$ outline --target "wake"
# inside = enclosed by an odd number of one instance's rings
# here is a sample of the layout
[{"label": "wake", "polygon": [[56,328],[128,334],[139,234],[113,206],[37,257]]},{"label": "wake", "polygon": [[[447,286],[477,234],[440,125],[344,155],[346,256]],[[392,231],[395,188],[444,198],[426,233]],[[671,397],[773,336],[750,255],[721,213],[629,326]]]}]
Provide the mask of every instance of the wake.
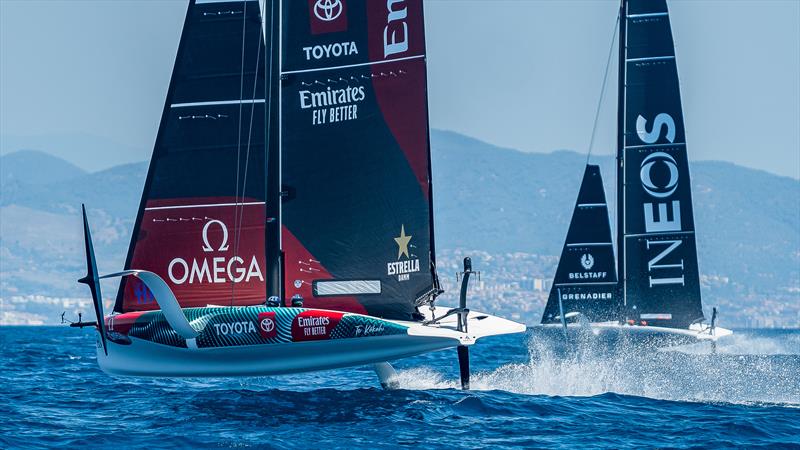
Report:
[{"label": "wake", "polygon": [[[800,405],[800,335],[786,335],[776,338],[739,334],[724,342],[719,341],[715,355],[707,342],[667,350],[645,352],[636,348],[616,348],[613,354],[602,355],[591,342],[576,343],[570,351],[562,353],[553,350],[554,343],[532,336],[528,342],[528,362],[521,364],[506,364],[492,371],[473,373],[471,384],[473,390],[499,390],[528,395],[569,396],[592,396],[608,393],[638,396],[664,400],[736,403],[756,403]],[[398,371],[398,381],[402,389],[459,389],[459,383],[428,367]]]}]

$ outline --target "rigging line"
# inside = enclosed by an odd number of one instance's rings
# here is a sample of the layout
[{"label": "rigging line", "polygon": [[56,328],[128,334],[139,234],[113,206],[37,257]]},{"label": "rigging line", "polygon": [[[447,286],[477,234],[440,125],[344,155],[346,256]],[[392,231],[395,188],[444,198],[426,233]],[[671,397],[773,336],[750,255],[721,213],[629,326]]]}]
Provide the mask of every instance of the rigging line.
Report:
[{"label": "rigging line", "polygon": [[614,48],[614,44],[616,41],[616,36],[620,20],[619,13],[617,17],[608,54],[600,95],[597,106],[589,145],[587,153],[586,163],[588,166],[595,139],[601,108],[605,93]]},{"label": "rigging line", "polygon": [[[245,162],[242,186],[241,206],[238,211],[240,227],[235,234],[234,243],[234,256],[238,256],[240,242],[242,233],[244,204],[246,193],[246,186],[248,175],[250,147],[251,149],[252,134],[254,118],[255,104],[251,104],[247,143],[245,153]],[[261,42],[261,36],[259,38],[255,73],[251,97],[254,99],[257,93],[258,79],[258,75],[260,68]]]},{"label": "rigging line", "polygon": [[[237,215],[236,213],[239,208],[238,203],[240,168],[241,136],[242,112],[242,102],[244,95],[244,68],[245,54],[246,32],[247,2],[244,2],[244,8],[242,16],[242,33],[241,56],[240,85],[240,91],[238,111],[237,136],[236,174],[234,202],[238,204],[234,208],[234,236],[237,235],[239,227],[237,221]],[[231,305],[233,307],[235,290],[235,283],[231,283]],[[234,259],[238,256],[234,248]]]},{"label": "rigging line", "polygon": [[[624,207],[623,202],[619,201],[621,183],[618,156],[620,151],[618,147],[619,141],[614,144],[615,149],[614,156],[611,160],[614,168],[614,233],[612,238],[614,243],[614,249],[613,251],[616,256],[614,262],[617,275],[617,295],[621,294],[623,307],[625,306],[624,270],[620,270],[624,265],[624,260],[625,256],[620,241],[620,236],[624,242],[625,237],[621,234],[625,228],[620,222],[622,218],[620,212]],[[617,72],[622,69],[622,63],[621,59],[627,55],[627,51],[623,46],[627,45],[628,41],[627,37],[622,42],[622,34],[627,28],[627,9],[623,1],[617,14],[617,22],[614,28],[614,36],[611,40],[611,48],[615,47],[613,43],[619,33],[619,40],[618,44],[620,52],[617,55]],[[617,114],[619,114],[619,108],[623,108],[624,104],[619,104],[619,99],[624,96],[624,92],[620,93],[619,90],[625,88],[618,83],[617,86]],[[615,126],[617,133],[617,137],[619,140],[619,133],[624,131],[624,123],[622,131],[619,128],[619,116],[617,116],[618,121]],[[624,157],[625,147],[625,138],[623,137],[622,151]],[[624,25],[620,22],[625,19]],[[621,77],[619,73],[616,76]],[[620,286],[622,289],[620,293]]]}]

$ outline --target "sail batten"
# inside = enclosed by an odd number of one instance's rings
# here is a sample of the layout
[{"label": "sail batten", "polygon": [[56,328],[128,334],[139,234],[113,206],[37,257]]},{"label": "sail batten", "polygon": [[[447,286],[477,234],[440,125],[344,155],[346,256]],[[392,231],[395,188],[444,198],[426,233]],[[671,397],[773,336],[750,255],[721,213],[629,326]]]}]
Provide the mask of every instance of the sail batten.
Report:
[{"label": "sail batten", "polygon": [[374,61],[338,66],[320,67],[294,70],[281,72],[282,75],[286,75],[315,72],[330,71],[352,68],[369,66],[373,66],[417,59],[425,58],[427,56],[423,54],[400,58],[383,61]]},{"label": "sail batten", "polygon": [[632,58],[626,59],[626,62],[635,62],[654,61],[671,60],[675,58],[674,56],[652,56],[654,57],[650,57]]},{"label": "sail batten", "polygon": [[169,106],[172,108],[183,108],[187,107],[210,106],[238,104],[245,104],[264,103],[266,99],[260,98],[256,99],[242,99],[213,101],[203,102],[198,102],[176,103]]}]

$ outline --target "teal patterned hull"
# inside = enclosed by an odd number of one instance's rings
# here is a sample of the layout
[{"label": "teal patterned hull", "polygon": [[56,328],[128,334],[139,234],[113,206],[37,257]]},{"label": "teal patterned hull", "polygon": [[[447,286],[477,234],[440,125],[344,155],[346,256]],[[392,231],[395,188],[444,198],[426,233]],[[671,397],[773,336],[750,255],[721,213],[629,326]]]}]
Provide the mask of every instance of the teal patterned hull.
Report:
[{"label": "teal patterned hull", "polygon": [[[198,348],[212,348],[314,341],[348,339],[406,334],[406,326],[372,317],[355,314],[313,309],[280,307],[221,307],[187,308],[182,310],[192,326],[199,334],[195,341]],[[109,328],[117,338],[118,343],[124,344],[126,336],[174,347],[187,348],[187,342],[171,328],[161,311],[151,311],[143,313],[133,313],[118,315],[108,320]]]},{"label": "teal patterned hull", "polygon": [[115,375],[169,377],[257,376],[304,372],[379,363],[458,346],[459,339],[435,328],[430,331],[436,335],[419,335],[420,324],[400,323],[357,314],[326,310],[280,307],[260,307],[221,307],[187,308],[183,310],[192,327],[199,333],[196,338],[187,340],[178,335],[169,325],[161,311],[153,311],[121,314],[108,317],[108,355],[104,354],[98,335],[98,363],[105,372]]}]

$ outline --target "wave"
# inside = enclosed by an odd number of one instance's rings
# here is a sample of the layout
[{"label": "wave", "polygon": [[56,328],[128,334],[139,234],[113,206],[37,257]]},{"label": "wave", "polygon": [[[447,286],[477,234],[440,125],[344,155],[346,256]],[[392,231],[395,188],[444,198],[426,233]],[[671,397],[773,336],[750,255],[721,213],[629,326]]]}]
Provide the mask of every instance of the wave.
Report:
[{"label": "wave", "polygon": [[[493,370],[479,371],[471,376],[471,389],[480,391],[501,390],[516,394],[558,396],[594,396],[611,393],[663,400],[722,403],[800,405],[800,336],[792,335],[787,339],[744,334],[728,341],[720,341],[715,354],[707,344],[680,348],[674,351],[646,351],[631,345],[615,349],[613,355],[597,351],[596,343],[579,342],[568,352],[561,352],[551,341],[532,335],[527,343],[528,358],[526,362],[505,364]],[[397,379],[402,389],[458,389],[458,382],[429,367],[398,371]]]},{"label": "wave", "polygon": [[[800,334],[775,330],[763,336],[763,330],[760,334],[744,331],[739,331],[732,335],[719,340],[716,347],[716,353],[726,355],[800,355]],[[686,353],[697,354],[709,353],[710,346],[702,344],[694,344],[676,348],[673,350]]]}]

